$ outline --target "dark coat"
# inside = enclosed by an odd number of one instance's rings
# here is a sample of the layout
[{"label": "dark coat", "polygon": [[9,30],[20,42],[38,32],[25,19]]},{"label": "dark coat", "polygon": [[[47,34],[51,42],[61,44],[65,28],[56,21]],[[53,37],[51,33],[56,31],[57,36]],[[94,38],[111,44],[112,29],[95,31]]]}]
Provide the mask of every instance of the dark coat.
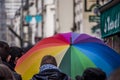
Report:
[{"label": "dark coat", "polygon": [[48,69],[46,70],[45,70],[39,73],[34,75],[31,80],[69,80],[67,75],[63,73],[56,69]]},{"label": "dark coat", "polygon": [[16,72],[12,66],[8,63],[3,61],[2,63],[8,67],[9,67],[9,68],[12,72],[16,80],[22,80],[22,79],[21,75]]}]

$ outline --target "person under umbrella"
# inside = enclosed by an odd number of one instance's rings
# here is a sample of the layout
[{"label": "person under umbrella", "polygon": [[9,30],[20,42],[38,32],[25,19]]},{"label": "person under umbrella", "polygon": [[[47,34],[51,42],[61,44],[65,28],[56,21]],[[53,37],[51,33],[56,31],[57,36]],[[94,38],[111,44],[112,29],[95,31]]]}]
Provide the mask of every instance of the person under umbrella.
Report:
[{"label": "person under umbrella", "polygon": [[120,80],[120,68],[119,68],[115,70],[110,74],[110,77],[109,75],[108,80]]},{"label": "person under umbrella", "polygon": [[54,57],[50,55],[47,55],[43,57],[41,63],[40,68],[40,72],[39,73],[34,75],[31,80],[70,80],[68,76],[64,73],[61,72],[60,69],[57,68],[57,63]]},{"label": "person under umbrella", "polygon": [[82,74],[81,80],[106,80],[107,76],[106,78],[106,73],[100,69],[98,68],[88,68],[83,72],[83,76]]}]

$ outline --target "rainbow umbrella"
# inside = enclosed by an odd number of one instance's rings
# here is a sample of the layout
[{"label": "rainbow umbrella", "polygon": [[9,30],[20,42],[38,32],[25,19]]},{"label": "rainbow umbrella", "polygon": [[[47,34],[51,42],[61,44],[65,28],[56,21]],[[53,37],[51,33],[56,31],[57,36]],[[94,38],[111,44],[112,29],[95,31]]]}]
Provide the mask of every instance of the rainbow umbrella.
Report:
[{"label": "rainbow umbrella", "polygon": [[24,80],[28,80],[35,74],[39,72],[39,68],[41,60],[44,55],[51,55],[55,56],[56,60],[57,60],[58,66],[63,72],[67,74],[74,80],[74,77],[77,75],[81,75],[86,68],[91,67],[96,67],[100,68],[104,71],[105,71],[108,76],[114,69],[120,67],[120,55],[118,54],[113,50],[104,44],[101,40],[94,37],[90,36],[86,34],[81,34],[75,33],[69,32],[71,33],[65,33],[57,34],[54,36],[46,38],[42,40],[38,43],[30,50],[18,60],[17,64],[15,68],[16,71],[22,75],[23,79]]}]

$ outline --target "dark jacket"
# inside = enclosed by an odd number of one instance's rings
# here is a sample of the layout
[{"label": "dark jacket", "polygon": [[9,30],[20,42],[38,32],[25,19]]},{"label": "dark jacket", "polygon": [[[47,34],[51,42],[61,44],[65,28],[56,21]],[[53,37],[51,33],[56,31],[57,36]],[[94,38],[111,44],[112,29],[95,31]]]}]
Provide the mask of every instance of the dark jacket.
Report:
[{"label": "dark jacket", "polygon": [[16,72],[12,66],[8,63],[3,61],[2,63],[8,67],[9,67],[13,74],[16,80],[22,80],[22,79],[21,75]]},{"label": "dark jacket", "polygon": [[31,80],[69,80],[67,75],[63,73],[56,69],[48,69],[46,70],[45,70],[39,73],[34,75]]}]

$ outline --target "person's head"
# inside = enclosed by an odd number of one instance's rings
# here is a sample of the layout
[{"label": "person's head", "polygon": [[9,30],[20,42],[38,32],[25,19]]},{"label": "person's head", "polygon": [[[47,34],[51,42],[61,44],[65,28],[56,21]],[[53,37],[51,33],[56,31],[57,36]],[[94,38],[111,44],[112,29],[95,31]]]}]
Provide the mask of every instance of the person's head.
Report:
[{"label": "person's head", "polygon": [[55,57],[54,57],[50,55],[47,55],[43,57],[41,63],[40,67],[41,66],[45,64],[51,64],[57,66],[57,63]]},{"label": "person's head", "polygon": [[0,54],[2,61],[6,61],[7,58],[9,54],[9,46],[6,42],[2,41],[0,41]]},{"label": "person's head", "polygon": [[88,68],[83,72],[82,79],[83,80],[106,80],[106,73],[100,69],[98,68]]},{"label": "person's head", "polygon": [[10,69],[6,66],[4,64],[0,64],[0,80],[15,80],[14,76]]},{"label": "person's head", "polygon": [[1,41],[0,42],[0,48],[2,48],[6,50],[9,50],[9,46],[7,42]]},{"label": "person's head", "polygon": [[120,80],[120,68],[118,69],[117,69],[111,73],[111,74],[108,79],[109,80]]},{"label": "person's head", "polygon": [[2,60],[0,56],[0,64],[2,64]]},{"label": "person's head", "polygon": [[11,65],[14,67],[15,66],[17,61],[23,54],[22,55],[23,51],[21,48],[20,48],[16,46],[12,46],[11,48],[10,46],[9,54],[9,58],[8,62],[13,64]]},{"label": "person's head", "polygon": [[81,76],[80,75],[76,75],[75,78],[77,80],[81,80]]}]

